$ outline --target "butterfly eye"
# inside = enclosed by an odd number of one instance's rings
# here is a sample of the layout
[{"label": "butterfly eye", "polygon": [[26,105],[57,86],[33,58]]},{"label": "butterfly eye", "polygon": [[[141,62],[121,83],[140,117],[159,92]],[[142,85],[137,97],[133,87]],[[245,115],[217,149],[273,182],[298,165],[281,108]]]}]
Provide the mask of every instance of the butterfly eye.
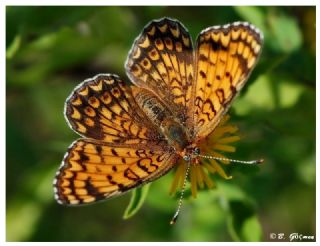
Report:
[{"label": "butterfly eye", "polygon": [[188,155],[184,155],[183,158],[185,161],[190,161],[190,156]]},{"label": "butterfly eye", "polygon": [[195,155],[199,155],[200,154],[200,150],[197,146],[195,149],[194,147],[193,154]]}]

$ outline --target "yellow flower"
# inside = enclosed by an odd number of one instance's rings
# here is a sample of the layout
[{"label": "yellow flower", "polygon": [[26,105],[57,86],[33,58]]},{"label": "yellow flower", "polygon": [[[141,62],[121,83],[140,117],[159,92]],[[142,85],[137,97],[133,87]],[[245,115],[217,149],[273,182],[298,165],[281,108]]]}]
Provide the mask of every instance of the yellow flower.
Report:
[{"label": "yellow flower", "polygon": [[[220,158],[225,158],[225,156],[219,152],[235,152],[235,147],[230,145],[231,144],[240,140],[239,136],[235,135],[238,130],[236,126],[226,124],[230,117],[230,116],[226,114],[217,127],[207,138],[199,147],[201,151],[201,154],[209,155]],[[232,177],[227,175],[224,171],[220,164],[229,164],[229,160],[222,160],[218,162],[217,160],[200,158],[198,163],[192,163],[190,167],[190,172],[189,176],[191,192],[193,197],[196,198],[198,188],[203,189],[205,186],[209,188],[213,188],[215,186],[214,182],[210,179],[209,174],[218,174],[226,179],[231,179]],[[170,194],[174,194],[178,189],[182,189],[188,164],[185,160],[180,160],[177,164],[176,172],[174,178],[172,185],[171,184]]]}]

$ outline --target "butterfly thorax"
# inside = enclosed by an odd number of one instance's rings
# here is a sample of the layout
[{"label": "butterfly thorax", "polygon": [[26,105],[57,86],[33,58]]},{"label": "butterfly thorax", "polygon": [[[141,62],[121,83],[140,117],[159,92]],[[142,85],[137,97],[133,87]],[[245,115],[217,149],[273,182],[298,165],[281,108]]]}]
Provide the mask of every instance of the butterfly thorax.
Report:
[{"label": "butterfly thorax", "polygon": [[161,132],[166,138],[170,146],[174,147],[177,151],[181,151],[185,149],[189,144],[188,138],[187,136],[185,127],[176,119],[170,111],[165,105],[158,97],[148,90],[139,88],[134,88],[133,93],[134,97],[138,105],[146,115],[153,125],[157,126]]}]

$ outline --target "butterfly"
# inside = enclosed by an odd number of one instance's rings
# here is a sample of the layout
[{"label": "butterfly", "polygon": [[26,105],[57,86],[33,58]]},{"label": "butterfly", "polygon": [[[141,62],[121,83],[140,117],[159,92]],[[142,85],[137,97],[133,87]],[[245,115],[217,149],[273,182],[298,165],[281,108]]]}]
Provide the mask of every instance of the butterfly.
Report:
[{"label": "butterfly", "polygon": [[194,46],[188,30],[178,21],[168,18],[150,21],[136,39],[128,55],[125,65],[126,72],[133,85],[126,84],[119,76],[112,74],[100,74],[79,84],[67,99],[65,105],[65,117],[70,127],[82,137],[71,144],[64,157],[53,183],[55,196],[58,203],[69,205],[87,204],[120,195],[134,188],[155,180],[169,172],[181,158],[196,166],[200,151],[199,145],[212,133],[228,110],[232,102],[246,82],[261,53],[263,42],[263,35],[256,27],[246,22],[235,22],[227,25],[210,27],[199,33]]}]

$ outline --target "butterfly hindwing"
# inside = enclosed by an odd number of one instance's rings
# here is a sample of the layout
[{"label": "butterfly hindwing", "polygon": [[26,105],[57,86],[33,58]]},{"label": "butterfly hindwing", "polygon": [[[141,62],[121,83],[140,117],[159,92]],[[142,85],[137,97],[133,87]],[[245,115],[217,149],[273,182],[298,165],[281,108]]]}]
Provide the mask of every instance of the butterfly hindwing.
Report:
[{"label": "butterfly hindwing", "polygon": [[120,195],[133,188],[158,178],[168,172],[172,167],[178,157],[173,153],[165,150],[160,146],[156,146],[152,143],[148,143],[148,146],[144,145],[121,145],[109,144],[88,139],[79,139],[70,146],[56,175],[54,183],[56,200],[60,203],[73,205],[90,203]]}]

